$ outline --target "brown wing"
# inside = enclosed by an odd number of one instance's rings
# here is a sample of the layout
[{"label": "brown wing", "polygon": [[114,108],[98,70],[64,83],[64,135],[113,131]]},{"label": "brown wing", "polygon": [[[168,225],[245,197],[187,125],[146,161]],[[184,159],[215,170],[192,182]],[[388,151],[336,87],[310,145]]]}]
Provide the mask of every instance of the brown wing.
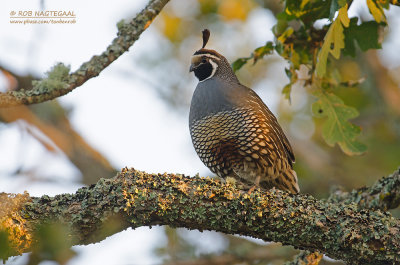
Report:
[{"label": "brown wing", "polygon": [[242,85],[239,85],[243,87],[242,93],[235,95],[239,98],[236,102],[240,105],[254,109],[255,112],[262,113],[264,114],[267,120],[267,124],[270,129],[270,133],[267,135],[272,138],[274,142],[280,150],[284,150],[288,160],[288,162],[291,167],[295,161],[295,157],[291,146],[287,138],[278,122],[276,118],[259,96],[251,89]]},{"label": "brown wing", "polygon": [[295,156],[294,154],[290,143],[283,131],[276,118],[265,104],[261,101],[264,104],[265,108],[264,110],[270,118],[271,125],[275,128],[275,131],[280,141],[282,142],[285,149],[287,155],[289,159],[288,160],[289,163],[292,167],[292,165],[295,161]]}]

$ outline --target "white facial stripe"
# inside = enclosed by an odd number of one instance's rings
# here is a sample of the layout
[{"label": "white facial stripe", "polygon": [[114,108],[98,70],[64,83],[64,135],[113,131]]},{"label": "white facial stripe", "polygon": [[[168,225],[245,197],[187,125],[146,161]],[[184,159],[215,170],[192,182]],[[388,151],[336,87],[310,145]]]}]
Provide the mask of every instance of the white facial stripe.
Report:
[{"label": "white facial stripe", "polygon": [[209,63],[211,64],[213,68],[212,72],[210,76],[201,81],[198,82],[202,82],[213,77],[218,67],[217,63],[216,63],[212,60],[210,58]]},{"label": "white facial stripe", "polygon": [[218,60],[219,60],[221,59],[216,56],[209,54],[200,54],[198,55],[193,55],[192,58],[196,58],[205,56],[206,57]]}]

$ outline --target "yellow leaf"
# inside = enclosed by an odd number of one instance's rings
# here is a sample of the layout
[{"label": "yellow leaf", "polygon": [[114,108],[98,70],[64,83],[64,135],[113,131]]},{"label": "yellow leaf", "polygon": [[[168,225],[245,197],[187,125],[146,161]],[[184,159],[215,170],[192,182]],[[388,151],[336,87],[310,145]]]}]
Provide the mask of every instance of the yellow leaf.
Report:
[{"label": "yellow leaf", "polygon": [[161,23],[163,33],[169,40],[174,41],[179,41],[181,36],[180,35],[181,28],[180,27],[182,22],[180,18],[169,14],[165,12],[161,13],[162,25]]},{"label": "yellow leaf", "polygon": [[346,4],[346,5],[339,9],[338,18],[338,20],[339,18],[344,27],[348,27],[350,22],[350,20],[348,16],[347,10],[348,8],[348,4]]},{"label": "yellow leaf", "polygon": [[329,53],[330,53],[337,59],[339,59],[341,50],[345,47],[343,30],[343,26],[348,27],[350,21],[348,17],[347,10],[348,6],[346,5],[342,7],[339,11],[338,17],[336,19],[331,25],[324,39],[324,42],[318,55],[317,63],[316,68],[317,75],[321,77],[321,76],[325,75],[326,71],[326,66]]},{"label": "yellow leaf", "polygon": [[333,44],[333,50],[331,46],[330,48],[330,53],[337,59],[341,58],[340,57],[340,52],[345,46],[344,41],[343,26],[348,27],[350,21],[348,17],[347,10],[347,3],[346,5],[342,7],[339,11],[337,19],[335,20],[335,24],[336,24],[333,29],[333,37],[334,35]]},{"label": "yellow leaf", "polygon": [[293,11],[289,10],[288,6],[285,10],[285,12],[289,15],[293,15],[299,18],[300,17],[310,12],[309,10],[303,11],[295,10]]},{"label": "yellow leaf", "polygon": [[300,5],[300,9],[304,9],[305,5],[307,5],[307,3],[311,0],[302,0],[302,1]]},{"label": "yellow leaf", "polygon": [[335,24],[333,28],[332,33],[333,37],[332,42],[329,48],[329,52],[337,59],[341,58],[340,57],[340,51],[343,47],[344,49],[344,42],[343,27],[339,20],[337,20],[333,23]]},{"label": "yellow leaf", "polygon": [[280,35],[277,40],[281,42],[282,44],[285,43],[286,39],[293,34],[294,31],[293,28],[290,27],[286,29],[285,32]]},{"label": "yellow leaf", "polygon": [[236,19],[241,20],[245,20],[247,17],[248,13],[252,10],[254,6],[254,2],[250,0],[222,0],[220,4],[218,9],[218,13],[226,20],[232,20]]},{"label": "yellow leaf", "polygon": [[372,0],[367,0],[367,4],[370,11],[372,15],[377,23],[385,22],[386,24],[386,18],[383,10],[379,3],[375,2]]}]

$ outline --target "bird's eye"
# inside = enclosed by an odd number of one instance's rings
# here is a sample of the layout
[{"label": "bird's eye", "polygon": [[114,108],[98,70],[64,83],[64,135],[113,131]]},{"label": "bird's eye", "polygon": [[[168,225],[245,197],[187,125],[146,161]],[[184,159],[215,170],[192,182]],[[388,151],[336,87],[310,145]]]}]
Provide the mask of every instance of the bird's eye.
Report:
[{"label": "bird's eye", "polygon": [[201,62],[204,63],[208,62],[207,61],[204,57]]}]

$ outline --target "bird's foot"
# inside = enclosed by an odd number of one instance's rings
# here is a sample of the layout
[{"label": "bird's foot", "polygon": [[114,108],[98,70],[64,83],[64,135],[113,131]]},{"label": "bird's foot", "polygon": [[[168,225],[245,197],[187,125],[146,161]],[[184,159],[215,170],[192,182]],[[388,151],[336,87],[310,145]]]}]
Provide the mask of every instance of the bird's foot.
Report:
[{"label": "bird's foot", "polygon": [[257,176],[255,180],[254,184],[248,191],[249,196],[256,188],[259,188],[260,176]]},{"label": "bird's foot", "polygon": [[258,183],[256,184],[255,184],[251,187],[250,188],[247,192],[250,196],[251,194],[251,193],[255,191],[257,188],[259,191],[260,187]]},{"label": "bird's foot", "polygon": [[249,192],[247,192],[250,196],[252,192],[257,188],[258,188],[258,185],[254,185],[247,191]]}]

